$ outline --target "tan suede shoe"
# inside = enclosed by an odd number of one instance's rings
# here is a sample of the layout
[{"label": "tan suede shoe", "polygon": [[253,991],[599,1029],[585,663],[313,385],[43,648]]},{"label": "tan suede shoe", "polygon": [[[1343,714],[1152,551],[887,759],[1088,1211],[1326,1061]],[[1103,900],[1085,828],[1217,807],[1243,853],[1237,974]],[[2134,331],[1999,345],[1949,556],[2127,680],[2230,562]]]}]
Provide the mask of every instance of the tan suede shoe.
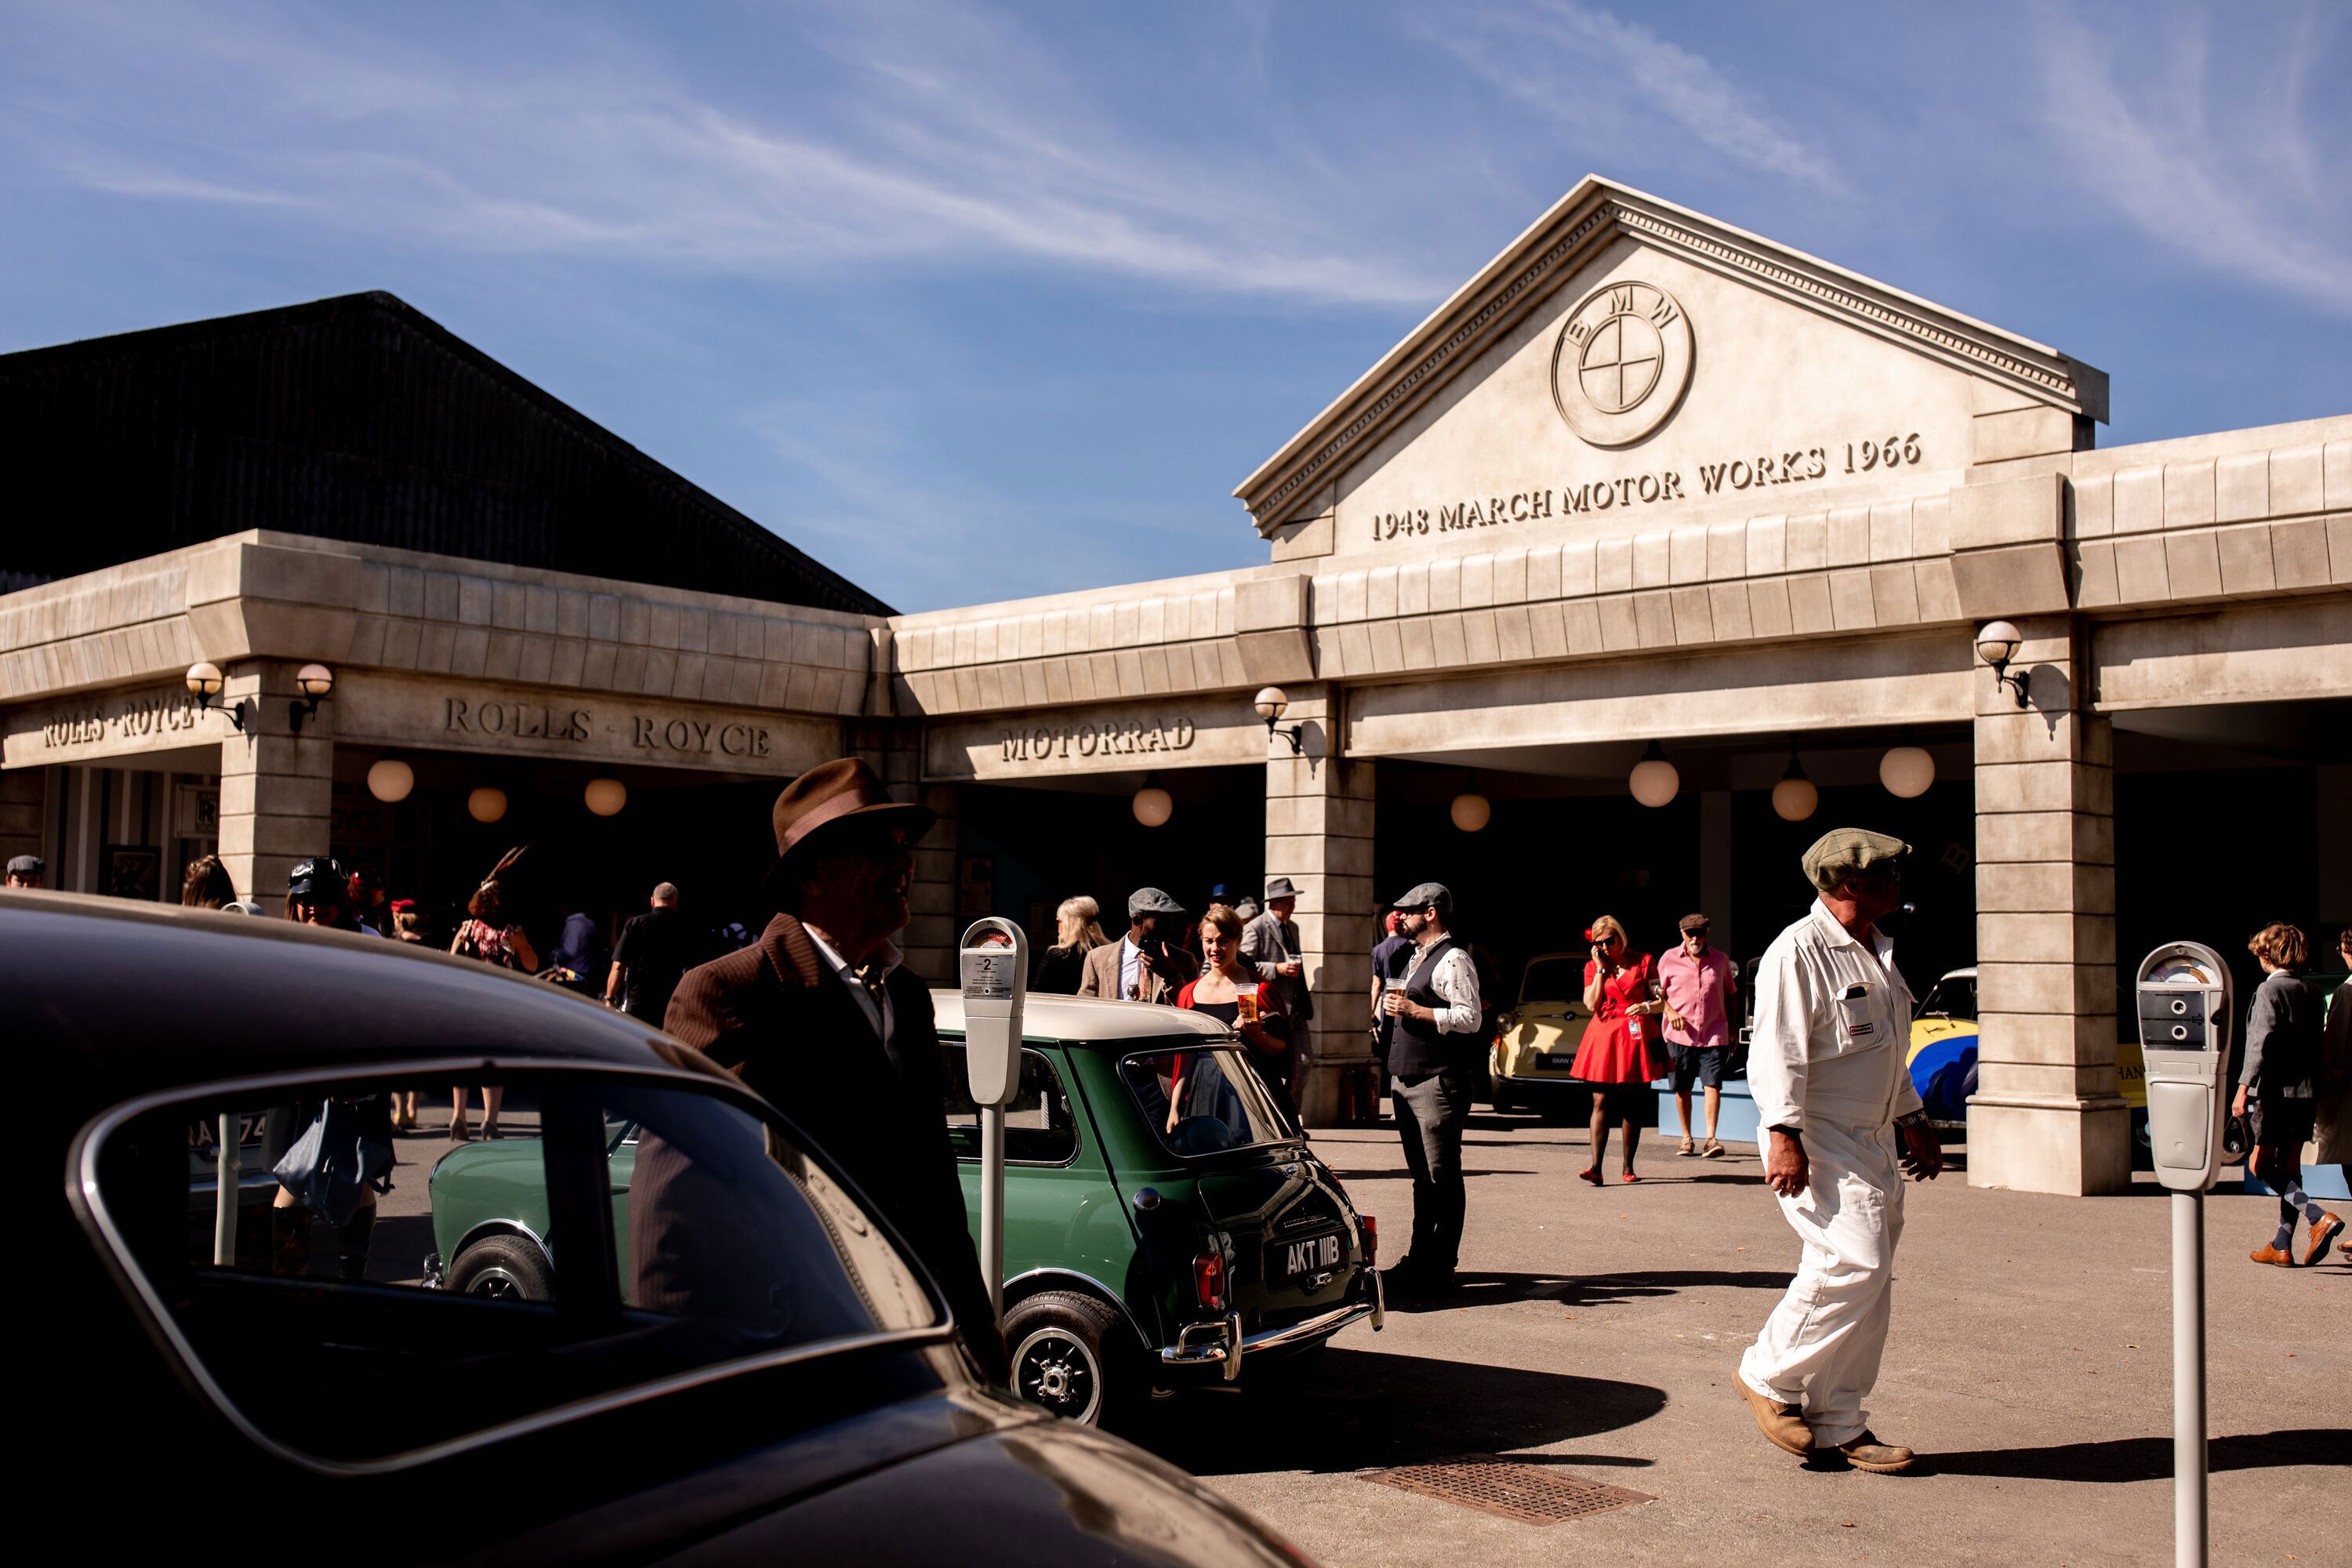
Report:
[{"label": "tan suede shoe", "polygon": [[1811,1431],[1797,1405],[1772,1400],[1747,1384],[1744,1378],[1735,1373],[1736,1385],[1753,1411],[1759,1430],[1772,1444],[1795,1456],[1805,1457],[1812,1451]]},{"label": "tan suede shoe", "polygon": [[1909,1468],[1916,1459],[1913,1450],[1904,1447],[1881,1443],[1871,1431],[1867,1430],[1837,1447],[1854,1468],[1873,1473],[1898,1473]]}]

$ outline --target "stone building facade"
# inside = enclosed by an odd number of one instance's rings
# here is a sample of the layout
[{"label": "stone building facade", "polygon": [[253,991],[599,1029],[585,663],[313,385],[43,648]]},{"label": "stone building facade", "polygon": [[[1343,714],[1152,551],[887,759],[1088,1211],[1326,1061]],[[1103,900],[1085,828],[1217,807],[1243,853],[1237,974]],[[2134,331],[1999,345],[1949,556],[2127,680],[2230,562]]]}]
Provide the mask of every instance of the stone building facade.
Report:
[{"label": "stone building facade", "polygon": [[[2352,416],[2100,450],[2106,377],[2060,353],[1595,177],[1580,184],[1239,487],[1268,560],[1239,571],[910,616],[857,615],[255,531],[0,597],[1,838],[68,863],[101,836],[58,797],[99,767],[216,779],[217,843],[240,887],[264,887],[331,843],[332,779],[371,756],[455,753],[758,781],[856,750],[943,816],[918,866],[910,961],[944,978],[958,921],[979,908],[967,846],[1006,791],[1122,793],[1152,777],[1264,801],[1257,870],[1295,879],[1318,1021],[1301,1099],[1311,1120],[1333,1114],[1342,1073],[1363,1058],[1377,905],[1453,850],[1383,861],[1391,785],[1452,789],[1446,769],[1600,795],[1652,742],[1706,777],[1690,902],[1740,898],[1726,825],[1793,749],[1875,748],[1914,732],[1974,795],[1957,805],[1981,1016],[1979,1088],[1969,1111],[1972,1181],[2087,1194],[2128,1182],[2125,1103],[2117,1086],[2118,772],[2165,766],[2168,751],[2302,735],[2291,767],[2249,775],[2310,822],[2311,921],[2352,921],[2352,770],[2341,732],[2352,690]],[[227,670],[245,728],[194,707],[181,673],[201,658]],[[336,670],[334,695],[299,732],[286,723],[295,668],[315,660]],[[2012,689],[1975,654],[1978,628],[1998,619],[2020,628]],[[1265,685],[1287,696],[1276,733],[1251,708]],[[2158,844],[2175,829],[2123,814],[2133,844]]]}]

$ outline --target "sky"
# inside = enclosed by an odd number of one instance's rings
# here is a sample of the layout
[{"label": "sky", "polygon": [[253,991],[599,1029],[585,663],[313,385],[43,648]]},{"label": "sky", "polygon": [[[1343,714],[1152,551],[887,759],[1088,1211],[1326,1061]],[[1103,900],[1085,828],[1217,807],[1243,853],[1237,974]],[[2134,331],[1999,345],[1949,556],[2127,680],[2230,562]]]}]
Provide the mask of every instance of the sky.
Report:
[{"label": "sky", "polygon": [[2060,349],[2114,377],[2108,445],[2352,412],[2352,8],[2338,3],[2173,5],[1524,3],[806,3],[126,4],[0,0],[0,352],[368,289],[385,289],[905,611],[1223,569],[1266,559],[1233,488],[1588,172],[1598,172]]}]

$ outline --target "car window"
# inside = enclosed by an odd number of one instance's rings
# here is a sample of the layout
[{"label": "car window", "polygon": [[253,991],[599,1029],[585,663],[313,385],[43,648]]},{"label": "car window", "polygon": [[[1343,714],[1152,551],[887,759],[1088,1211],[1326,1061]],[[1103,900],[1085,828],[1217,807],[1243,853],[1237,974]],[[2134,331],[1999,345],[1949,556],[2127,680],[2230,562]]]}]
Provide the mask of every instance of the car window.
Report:
[{"label": "car window", "polygon": [[1583,991],[1583,959],[1558,959],[1532,962],[1524,973],[1520,994],[1522,1003],[1543,1001],[1580,1002]]},{"label": "car window", "polygon": [[[1022,1053],[1020,1079],[1014,1100],[1005,1109],[1005,1157],[1009,1163],[1062,1164],[1074,1158],[1077,1150],[1076,1121],[1058,1072],[1045,1054],[1026,1048]],[[963,1044],[950,1041],[941,1043],[946,1124],[959,1158],[977,1160],[981,1155],[978,1109],[970,1095]]]},{"label": "car window", "polygon": [[1285,1141],[1291,1135],[1262,1081],[1237,1045],[1142,1052],[1122,1059],[1119,1070],[1145,1120],[1166,1150],[1180,1156],[1193,1157],[1255,1144]]},{"label": "car window", "polygon": [[[230,1101],[194,1098],[111,1119],[86,1145],[89,1219],[103,1242],[117,1248],[179,1352],[254,1433],[309,1459],[360,1464],[414,1457],[512,1423],[726,1363],[764,1364],[893,1331],[936,1331],[943,1319],[920,1279],[846,1192],[776,1127],[716,1092],[639,1076],[505,1074],[497,1139],[448,1140],[449,1083],[418,1084],[421,1126],[404,1126],[407,1083],[327,1081]],[[237,1139],[231,1182],[220,1182],[223,1127]],[[461,1399],[419,1393],[462,1387]]]},{"label": "car window", "polygon": [[1952,1019],[1973,1020],[1978,1016],[1974,976],[1948,975],[1939,979],[1918,1005],[1916,1016],[1921,1017],[1936,1016]]}]

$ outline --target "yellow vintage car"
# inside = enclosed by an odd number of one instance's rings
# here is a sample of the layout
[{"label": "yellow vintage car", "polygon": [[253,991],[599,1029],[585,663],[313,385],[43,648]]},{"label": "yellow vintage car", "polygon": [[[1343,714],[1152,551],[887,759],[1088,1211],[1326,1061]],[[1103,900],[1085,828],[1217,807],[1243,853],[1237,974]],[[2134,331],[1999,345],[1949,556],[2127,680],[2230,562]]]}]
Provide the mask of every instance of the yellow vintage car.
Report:
[{"label": "yellow vintage car", "polygon": [[1523,1107],[1578,1113],[1589,1109],[1589,1092],[1580,1088],[1572,1092],[1570,1068],[1590,1014],[1581,1002],[1587,952],[1577,951],[1540,954],[1529,960],[1524,968],[1515,1005],[1498,1019],[1498,1037],[1490,1049],[1491,1103],[1497,1111]]}]

